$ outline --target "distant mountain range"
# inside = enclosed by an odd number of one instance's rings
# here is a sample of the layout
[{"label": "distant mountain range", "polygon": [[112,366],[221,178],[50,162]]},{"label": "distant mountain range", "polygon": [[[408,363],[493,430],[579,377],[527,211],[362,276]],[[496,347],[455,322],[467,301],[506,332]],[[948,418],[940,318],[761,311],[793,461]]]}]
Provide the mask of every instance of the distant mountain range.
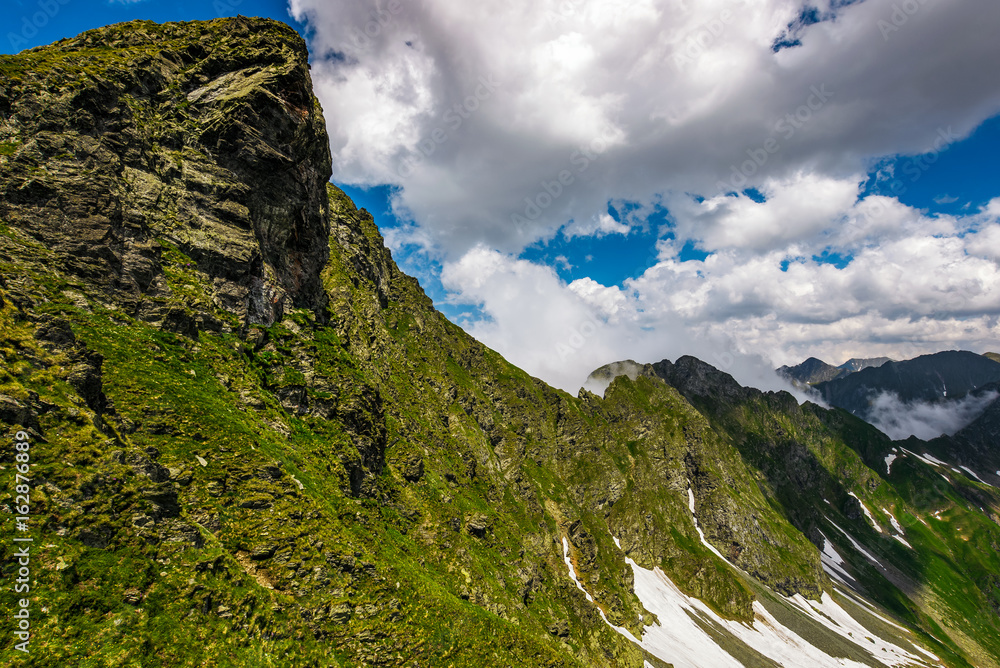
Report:
[{"label": "distant mountain range", "polygon": [[799,365],[793,366],[783,366],[776,370],[778,374],[795,381],[810,385],[834,380],[871,367],[878,367],[892,360],[888,357],[866,358],[853,358],[839,366],[834,366],[814,357],[810,357]]},{"label": "distant mountain range", "polygon": [[[1000,369],[1000,353],[987,352],[981,355],[966,351],[947,351],[898,362],[887,357],[853,358],[838,367],[812,356],[796,366],[782,366],[775,371],[787,379],[821,389],[825,399],[835,405],[857,413],[863,403],[858,392],[865,393],[861,390],[894,390],[903,400],[914,399],[932,400],[937,398],[960,397],[985,384],[1000,380],[997,374]],[[863,376],[847,380],[859,372],[866,372]],[[849,400],[846,395],[859,395]]]},{"label": "distant mountain range", "polygon": [[[1000,393],[1000,355],[993,353],[981,355],[966,351],[947,351],[903,361],[894,361],[881,358],[852,360],[837,368],[813,357],[796,366],[779,368],[777,373],[800,384],[809,385],[828,405],[843,409],[882,428],[879,420],[885,417],[885,407],[880,411],[876,403],[885,401],[886,394],[891,395],[892,407],[890,413],[911,410],[916,405],[952,412],[960,410],[960,403],[979,414],[952,436],[934,440],[937,450],[950,460],[959,462],[984,461],[1000,464],[1000,452],[994,447],[1000,436],[1000,400],[990,400],[990,393]],[[972,408],[963,400],[972,396],[980,399]]]},{"label": "distant mountain range", "polygon": [[816,383],[814,387],[828,403],[864,417],[872,398],[884,392],[893,392],[902,401],[931,401],[950,398],[960,398],[975,390],[991,383],[1000,382],[1000,363],[982,355],[966,351],[946,351],[900,362],[889,361],[879,367],[871,367],[832,380]]}]

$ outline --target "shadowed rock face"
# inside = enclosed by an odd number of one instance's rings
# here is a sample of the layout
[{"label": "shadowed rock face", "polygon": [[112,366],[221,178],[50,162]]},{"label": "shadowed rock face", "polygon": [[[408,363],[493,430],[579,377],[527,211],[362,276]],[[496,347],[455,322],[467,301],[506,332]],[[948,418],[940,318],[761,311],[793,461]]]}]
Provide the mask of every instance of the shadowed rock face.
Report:
[{"label": "shadowed rock face", "polygon": [[[310,308],[322,317],[326,302],[319,275],[328,258],[329,217],[325,185],[332,171],[322,111],[312,92],[305,44],[291,28],[270,20],[241,18],[184,24],[127,23],[91,31],[3,62],[0,89],[0,141],[9,148],[0,163],[0,215],[55,252],[64,272],[103,289],[108,301],[137,317],[185,334],[237,324],[217,319],[218,311],[233,315],[241,325],[277,321],[286,307]],[[211,288],[191,294],[185,304],[167,300],[166,281],[183,272]]]}]

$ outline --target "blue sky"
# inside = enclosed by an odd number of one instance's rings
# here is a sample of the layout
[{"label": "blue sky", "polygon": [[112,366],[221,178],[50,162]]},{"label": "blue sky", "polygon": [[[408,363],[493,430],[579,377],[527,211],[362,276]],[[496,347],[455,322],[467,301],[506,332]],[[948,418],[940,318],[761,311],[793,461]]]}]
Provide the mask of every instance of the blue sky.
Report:
[{"label": "blue sky", "polygon": [[[873,190],[887,195],[898,191],[900,202],[935,213],[956,214],[982,207],[998,194],[996,158],[1000,149],[1000,118],[994,117],[985,122],[967,139],[950,144],[938,154],[933,153],[889,157],[886,162],[892,165],[896,177],[876,183],[873,178]],[[894,191],[893,183],[898,184]]]},{"label": "blue sky", "polygon": [[618,358],[656,360],[694,353],[747,381],[766,386],[759,369],[816,356],[836,364],[852,356],[907,357],[943,349],[1000,350],[1000,194],[994,157],[1000,153],[1000,73],[982,64],[1000,62],[1000,4],[962,0],[914,5],[914,12],[899,14],[893,0],[636,1],[624,8],[610,0],[493,0],[461,5],[445,0],[162,1],[110,2],[14,0],[6,3],[3,51],[9,53],[118,21],[207,19],[234,14],[267,16],[288,22],[309,40],[314,83],[328,122],[336,183],[373,214],[402,268],[417,277],[445,315],[528,371],[573,391],[590,369]]}]

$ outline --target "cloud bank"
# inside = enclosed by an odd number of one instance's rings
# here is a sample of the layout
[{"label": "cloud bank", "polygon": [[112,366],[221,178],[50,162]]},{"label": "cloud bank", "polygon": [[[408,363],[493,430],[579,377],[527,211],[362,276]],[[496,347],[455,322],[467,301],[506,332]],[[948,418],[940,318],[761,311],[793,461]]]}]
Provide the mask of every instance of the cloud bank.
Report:
[{"label": "cloud bank", "polygon": [[912,436],[925,440],[930,440],[943,434],[951,436],[967,426],[980,416],[987,407],[1000,396],[997,392],[993,391],[978,396],[970,395],[958,400],[931,402],[904,402],[895,393],[889,392],[882,393],[873,400],[868,420],[877,428],[894,440],[902,440]]}]

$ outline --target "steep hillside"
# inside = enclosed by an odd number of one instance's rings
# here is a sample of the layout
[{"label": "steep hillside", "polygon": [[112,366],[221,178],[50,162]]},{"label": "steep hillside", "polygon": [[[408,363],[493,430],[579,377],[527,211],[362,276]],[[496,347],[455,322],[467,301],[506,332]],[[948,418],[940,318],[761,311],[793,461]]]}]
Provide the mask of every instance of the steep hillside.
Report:
[{"label": "steep hillside", "polygon": [[896,444],[870,426],[840,410],[827,410],[810,403],[798,406],[790,395],[741,388],[730,376],[690,356],[673,363],[665,361],[651,365],[616,363],[594,373],[599,378],[611,367],[634,378],[657,377],[672,385],[710,421],[717,432],[729,437],[746,462],[760,473],[763,489],[791,523],[822,549],[824,568],[843,593],[856,592],[880,603],[900,620],[912,620],[937,637],[938,628],[973,656],[972,665],[997,665],[997,645],[987,631],[986,649],[965,644],[968,628],[996,628],[1000,609],[1000,580],[997,576],[1000,510],[999,478],[989,477],[990,485],[972,470],[955,468],[929,454],[935,446],[915,439]]},{"label": "steep hillside", "polygon": [[[187,24],[121,23],[0,61],[0,202],[0,430],[9,445],[21,430],[30,442],[30,510],[23,532],[15,522],[17,449],[0,454],[5,540],[0,542],[0,572],[6,584],[17,575],[12,536],[31,538],[31,654],[19,653],[9,632],[0,641],[4,664],[45,666],[498,666],[869,665],[1000,666],[1000,502],[993,487],[949,473],[947,484],[917,444],[886,469],[899,446],[845,412],[798,405],[788,393],[758,393],[694,358],[606,370],[607,391],[570,397],[512,366],[438,313],[415,280],[399,272],[371,217],[332,185],[324,122],[310,83],[305,45],[292,29],[272,21],[239,18]],[[20,603],[5,583],[0,616],[10,620]]]}]

